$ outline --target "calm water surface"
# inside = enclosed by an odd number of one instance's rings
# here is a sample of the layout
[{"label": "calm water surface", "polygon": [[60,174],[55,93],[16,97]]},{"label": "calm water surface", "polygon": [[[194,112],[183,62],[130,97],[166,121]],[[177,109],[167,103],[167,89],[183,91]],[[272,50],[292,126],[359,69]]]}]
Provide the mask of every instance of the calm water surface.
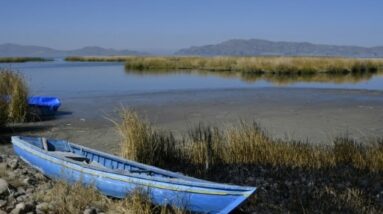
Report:
[{"label": "calm water surface", "polygon": [[32,62],[16,64],[0,64],[0,67],[11,68],[18,71],[24,75],[28,82],[32,94],[37,95],[52,95],[65,97],[99,96],[117,94],[128,94],[152,92],[179,90],[219,89],[244,88],[284,87],[307,88],[328,88],[351,89],[383,90],[383,75],[378,75],[356,82],[331,83],[323,82],[296,82],[282,85],[262,79],[250,81],[245,81],[237,77],[227,77],[212,75],[203,75],[195,73],[144,74],[146,75],[126,72],[122,63],[75,62],[67,62],[60,60],[51,62]]}]

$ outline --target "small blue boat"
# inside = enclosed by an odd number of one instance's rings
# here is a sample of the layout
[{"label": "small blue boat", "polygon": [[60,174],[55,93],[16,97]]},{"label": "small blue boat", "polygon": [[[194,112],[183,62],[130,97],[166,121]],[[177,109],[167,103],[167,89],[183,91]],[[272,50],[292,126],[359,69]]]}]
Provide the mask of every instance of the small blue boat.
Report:
[{"label": "small blue boat", "polygon": [[36,107],[40,109],[42,109],[46,112],[50,112],[52,113],[57,111],[61,104],[61,100],[56,97],[40,96],[30,96],[32,97],[28,97],[28,105],[31,107]]},{"label": "small blue boat", "polygon": [[101,192],[106,195],[118,198],[123,198],[133,191],[138,190],[147,192],[152,202],[157,205],[169,205],[186,209],[193,212],[210,213],[228,213],[237,207],[255,192],[256,188],[221,184],[198,179],[147,165],[124,159],[62,140],[48,140],[44,138],[36,137],[30,137],[12,136],[12,142],[15,153],[23,160],[47,176],[53,179],[62,180],[71,183],[80,182],[86,185],[93,185]]}]

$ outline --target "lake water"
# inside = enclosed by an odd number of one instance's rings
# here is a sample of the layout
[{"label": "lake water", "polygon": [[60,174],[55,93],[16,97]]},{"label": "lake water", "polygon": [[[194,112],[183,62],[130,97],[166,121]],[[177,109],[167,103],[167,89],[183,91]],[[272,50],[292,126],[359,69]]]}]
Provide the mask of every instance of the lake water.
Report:
[{"label": "lake water", "polygon": [[125,71],[123,63],[76,62],[66,62],[62,60],[58,60],[51,62],[33,62],[14,64],[0,64],[0,67],[10,68],[18,71],[23,74],[28,82],[32,95],[51,95],[63,97],[74,97],[95,96],[113,94],[130,94],[179,90],[225,89],[261,88],[270,87],[274,87],[281,88],[286,87],[291,88],[328,88],[351,89],[383,90],[383,75],[378,75],[350,80],[332,81],[331,77],[328,82],[322,80],[311,80],[307,81],[302,79],[278,82],[265,78],[252,78],[251,80],[242,77],[226,75],[213,75],[204,73],[192,72],[183,72],[148,74],[141,74],[134,72]]},{"label": "lake water", "polygon": [[[61,60],[41,63],[0,64],[1,67],[17,70],[25,76],[32,95],[58,96],[64,102],[57,117],[46,124],[57,127],[42,135],[53,135],[59,138],[67,139],[110,152],[109,146],[118,145],[119,140],[113,124],[105,118],[119,118],[118,112],[119,106],[125,106],[136,110],[156,126],[181,133],[186,133],[190,128],[202,121],[219,127],[237,123],[239,119],[258,122],[274,137],[322,143],[329,143],[334,137],[346,135],[364,141],[370,137],[380,137],[383,132],[383,79],[382,75],[344,76],[297,76],[293,77],[245,76],[238,74],[198,72],[143,72],[125,71],[123,63],[67,62]],[[317,90],[317,88],[326,89],[347,89],[345,90]]]}]

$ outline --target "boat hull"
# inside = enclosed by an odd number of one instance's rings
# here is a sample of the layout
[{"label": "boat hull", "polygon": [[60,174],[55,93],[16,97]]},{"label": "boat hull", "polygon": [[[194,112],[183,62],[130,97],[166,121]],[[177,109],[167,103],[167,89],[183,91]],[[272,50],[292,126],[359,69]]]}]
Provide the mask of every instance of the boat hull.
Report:
[{"label": "boat hull", "polygon": [[51,115],[55,113],[61,105],[61,100],[56,97],[36,96],[30,96],[32,97],[28,97],[28,104],[29,106],[36,114],[41,115]]},{"label": "boat hull", "polygon": [[23,144],[20,140],[12,138],[12,141],[15,153],[23,160],[50,178],[57,180],[62,180],[71,183],[80,182],[87,186],[94,186],[101,192],[106,195],[118,198],[125,198],[128,194],[138,190],[148,194],[152,202],[157,205],[170,205],[182,208],[196,212],[207,213],[228,213],[241,203],[255,191],[255,188],[249,190],[240,194],[228,191],[220,191],[209,188],[194,187],[189,185],[183,185],[178,183],[164,182],[143,178],[126,176],[118,174],[105,172],[89,168],[85,168],[58,158],[46,154],[35,149],[31,146]]}]

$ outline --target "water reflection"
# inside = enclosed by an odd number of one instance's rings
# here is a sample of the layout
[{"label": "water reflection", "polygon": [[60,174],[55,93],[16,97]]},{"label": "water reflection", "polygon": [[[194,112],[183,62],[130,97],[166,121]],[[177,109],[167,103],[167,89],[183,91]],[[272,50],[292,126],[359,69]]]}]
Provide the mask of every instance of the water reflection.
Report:
[{"label": "water reflection", "polygon": [[162,76],[174,74],[192,74],[202,76],[217,76],[223,78],[231,79],[236,78],[248,83],[254,83],[258,81],[266,81],[271,83],[276,86],[286,86],[297,83],[301,82],[312,83],[325,83],[342,84],[349,83],[354,84],[370,80],[374,77],[379,76],[383,76],[383,71],[356,73],[341,74],[335,73],[319,73],[297,74],[275,74],[267,73],[259,74],[261,73],[231,72],[226,71],[218,72],[204,71],[200,71],[172,70],[174,71],[166,70],[148,71],[128,70],[124,70],[128,74],[132,74],[146,76]]}]

